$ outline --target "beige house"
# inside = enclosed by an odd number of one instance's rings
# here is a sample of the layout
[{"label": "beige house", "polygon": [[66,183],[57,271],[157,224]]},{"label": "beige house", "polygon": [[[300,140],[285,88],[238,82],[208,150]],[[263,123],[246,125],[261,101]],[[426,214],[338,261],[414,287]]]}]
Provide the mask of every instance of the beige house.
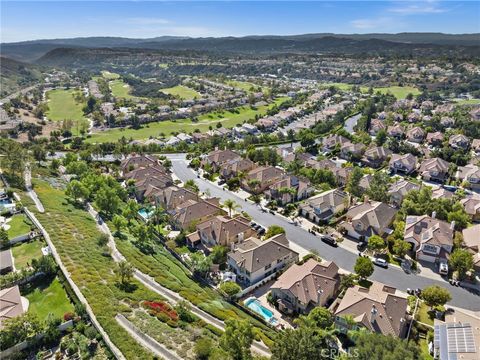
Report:
[{"label": "beige house", "polygon": [[472,189],[480,189],[480,167],[476,165],[472,164],[467,164],[466,166],[462,166],[458,167],[455,177],[459,180],[462,181],[467,181],[468,183],[468,187]]},{"label": "beige house", "polygon": [[[284,177],[274,183],[264,192],[266,199],[271,200],[276,200],[279,205],[284,205],[289,203],[307,198],[314,192],[314,187],[310,183],[309,179],[303,179],[293,175],[285,175]],[[292,192],[286,191],[287,189],[291,189]]]},{"label": "beige house", "polygon": [[121,165],[120,166],[123,174],[127,173],[135,169],[142,167],[147,167],[156,166],[162,168],[164,173],[166,171],[161,164],[159,160],[155,157],[151,155],[136,155],[134,154],[121,161]]},{"label": "beige house", "polygon": [[340,277],[338,272],[339,268],[333,261],[319,263],[315,259],[310,259],[302,265],[294,264],[286,270],[270,288],[274,300],[278,304],[280,311],[287,313],[300,313],[305,314],[315,307],[320,306],[326,306],[336,295],[339,289]]},{"label": "beige house", "polygon": [[407,139],[412,142],[420,143],[423,142],[424,139],[426,135],[425,131],[421,128],[417,126],[418,127],[413,127],[413,128],[407,131]]},{"label": "beige house", "polygon": [[370,125],[369,133],[371,136],[375,136],[382,130],[386,130],[386,126],[384,122],[378,119],[372,119]]},{"label": "beige house", "polygon": [[249,286],[254,284],[273,274],[298,260],[298,253],[290,249],[288,241],[285,234],[279,234],[269,239],[263,241],[257,238],[253,237],[235,245],[232,251],[227,254],[227,263],[229,267],[237,276],[237,281],[245,286]]},{"label": "beige house", "polygon": [[[365,328],[373,332],[403,338],[406,336],[407,324],[407,311],[408,303],[406,298],[398,294],[395,288],[386,285],[378,282],[373,282],[369,289],[357,285],[347,290],[338,307],[334,310],[335,324],[338,329],[343,332],[360,328]],[[346,315],[352,317],[356,324],[353,329],[345,319]]]},{"label": "beige house", "polygon": [[404,155],[394,154],[392,155],[389,163],[389,167],[392,172],[397,173],[410,174],[416,170],[417,164],[417,158],[409,153]]},{"label": "beige house", "polygon": [[246,239],[254,235],[255,231],[249,226],[249,222],[246,218],[239,216],[232,218],[226,216],[218,215],[196,225],[196,228],[199,235],[199,238],[204,245],[208,247],[212,247],[216,245],[220,245],[228,247],[235,243],[241,242]]},{"label": "beige house", "polygon": [[453,248],[454,228],[455,222],[450,223],[437,219],[436,220],[435,213],[430,216],[425,215],[417,216],[407,216],[406,221],[404,235],[404,240],[412,245],[412,249],[416,254],[417,259],[433,263],[438,262],[446,262]]},{"label": "beige house", "polygon": [[351,141],[342,135],[332,134],[323,139],[322,142],[322,147],[324,152],[330,152],[338,148],[340,149],[343,146]]},{"label": "beige house", "polygon": [[213,172],[217,172],[221,169],[222,165],[231,160],[241,158],[240,155],[230,150],[215,150],[207,155],[202,161],[202,166],[208,165],[212,168]]},{"label": "beige house", "polygon": [[27,311],[29,303],[27,299],[21,297],[19,287],[18,285],[9,288],[5,288],[0,290],[0,331],[3,327],[5,321],[21,315]]},{"label": "beige house", "polygon": [[376,146],[366,150],[363,157],[362,156],[361,162],[367,166],[371,167],[376,168],[380,167],[388,158],[388,157],[392,155],[392,151],[382,146]]},{"label": "beige house", "polygon": [[173,226],[178,229],[189,229],[193,225],[195,225],[213,216],[225,214],[225,212],[218,204],[213,201],[213,199],[205,200],[200,199],[199,201],[190,199],[178,205],[175,209],[168,211],[171,216],[171,221]]},{"label": "beige house", "polygon": [[160,191],[155,193],[150,199],[157,205],[167,210],[171,210],[175,208],[179,205],[186,202],[188,200],[199,200],[199,196],[194,192],[186,188],[174,186],[170,186]]},{"label": "beige house", "polygon": [[227,180],[233,177],[237,176],[241,173],[246,173],[254,168],[255,168],[256,164],[249,159],[239,158],[234,158],[223,163],[220,169],[220,174],[223,178]]},{"label": "beige house", "polygon": [[420,189],[420,185],[402,179],[397,181],[391,185],[388,191],[389,198],[391,203],[397,207],[400,207],[402,203],[405,196],[411,191]]},{"label": "beige house", "polygon": [[398,139],[400,139],[404,136],[405,132],[403,127],[399,124],[398,123],[388,127],[387,132],[388,135],[394,137]]},{"label": "beige house", "polygon": [[[260,166],[249,171],[244,178],[241,183],[243,189],[255,193],[259,193],[263,192],[270,186],[281,179],[285,174],[284,170],[271,166]],[[254,181],[256,184],[255,186],[251,186]]]},{"label": "beige house", "polygon": [[362,156],[366,148],[364,144],[360,143],[353,143],[349,142],[342,145],[340,151],[340,157],[347,160],[356,159],[360,159]]},{"label": "beige house", "polygon": [[450,163],[440,158],[431,158],[423,161],[420,166],[418,171],[419,175],[421,175],[424,180],[429,181],[433,181],[444,182],[448,177],[448,172]]},{"label": "beige house", "polygon": [[480,272],[480,224],[473,226],[463,230],[463,238],[464,246],[473,254],[474,258],[474,268],[476,272]]},{"label": "beige house", "polygon": [[299,213],[307,219],[313,222],[318,223],[323,221],[327,221],[335,215],[345,210],[346,206],[348,206],[349,198],[348,194],[338,189],[332,189],[315,196],[308,199],[302,204],[299,207]]},{"label": "beige house", "polygon": [[460,202],[463,206],[466,212],[471,218],[474,222],[480,221],[480,197],[476,196],[477,197],[470,196],[460,200]]},{"label": "beige house", "polygon": [[394,207],[381,202],[372,201],[366,200],[366,201],[349,209],[346,215],[346,221],[342,224],[348,235],[356,239],[367,239],[373,235],[378,235],[383,236],[391,233],[392,231],[390,227],[396,215],[397,211]]},{"label": "beige house", "polygon": [[426,140],[429,145],[436,146],[441,146],[443,142],[444,138],[444,134],[438,131],[437,132],[429,133],[427,135]]},{"label": "beige house", "polygon": [[452,135],[449,139],[449,144],[452,148],[457,149],[461,149],[466,150],[469,148],[470,144],[470,140],[465,135],[461,134],[455,134],[457,135]]}]

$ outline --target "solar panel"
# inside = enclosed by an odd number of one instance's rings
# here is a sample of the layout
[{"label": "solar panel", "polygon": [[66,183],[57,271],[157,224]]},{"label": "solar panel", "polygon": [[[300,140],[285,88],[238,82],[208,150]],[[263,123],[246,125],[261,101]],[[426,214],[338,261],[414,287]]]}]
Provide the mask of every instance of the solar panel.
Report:
[{"label": "solar panel", "polygon": [[435,352],[439,355],[439,360],[456,360],[459,353],[475,353],[476,351],[474,336],[471,324],[467,323],[452,323],[448,324],[435,326],[434,341]]}]

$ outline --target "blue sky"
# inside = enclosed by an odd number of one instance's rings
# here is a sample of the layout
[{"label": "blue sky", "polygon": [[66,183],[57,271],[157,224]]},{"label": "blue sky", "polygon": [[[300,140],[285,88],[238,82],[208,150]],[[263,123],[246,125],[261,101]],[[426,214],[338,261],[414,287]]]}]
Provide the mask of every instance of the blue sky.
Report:
[{"label": "blue sky", "polygon": [[199,37],[210,36],[234,36],[276,34],[280,35],[327,32],[339,33],[404,32],[428,32],[467,33],[480,32],[480,1],[321,1],[310,2],[296,1],[215,1],[211,2],[199,1],[144,1],[5,1],[1,0],[1,42],[8,42],[37,39],[91,36],[118,36],[138,38],[145,38],[166,35],[175,35]]}]

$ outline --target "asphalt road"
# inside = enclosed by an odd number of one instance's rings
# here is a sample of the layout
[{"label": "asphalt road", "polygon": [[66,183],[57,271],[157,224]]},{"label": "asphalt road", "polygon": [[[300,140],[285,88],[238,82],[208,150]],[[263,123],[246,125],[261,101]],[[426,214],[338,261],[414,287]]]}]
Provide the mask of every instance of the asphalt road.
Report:
[{"label": "asphalt road", "polygon": [[[184,154],[172,154],[167,156],[172,162],[172,170],[182,182],[194,178],[201,192],[208,190],[213,197],[218,197],[223,200],[230,199],[235,201],[252,217],[253,221],[267,227],[274,224],[282,226],[285,230],[289,240],[308,250],[316,250],[322,259],[334,261],[339,267],[352,272],[357,255],[341,247],[334,248],[320,241],[319,237],[313,235],[301,228],[291,224],[282,217],[262,212],[256,205],[245,201],[229,191],[225,191],[205,180],[197,177],[196,173],[188,167]],[[480,311],[480,297],[467,289],[453,286],[446,281],[430,279],[419,274],[407,274],[399,268],[395,267],[384,269],[376,266],[371,279],[393,286],[400,290],[404,291],[408,288],[422,288],[435,284],[448,289],[452,296],[452,301],[448,304],[474,311]]]}]

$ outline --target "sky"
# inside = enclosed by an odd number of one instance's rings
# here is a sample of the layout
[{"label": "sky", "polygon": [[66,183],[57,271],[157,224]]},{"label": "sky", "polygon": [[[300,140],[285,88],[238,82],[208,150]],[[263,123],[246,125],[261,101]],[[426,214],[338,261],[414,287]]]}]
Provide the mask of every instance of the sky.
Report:
[{"label": "sky", "polygon": [[480,33],[480,1],[342,1],[158,1],[8,1],[0,0],[0,42],[9,42],[42,39],[98,36],[117,36],[135,38],[146,38],[167,35],[199,37],[219,36],[282,35],[329,32],[334,33],[368,33],[377,32],[386,33],[411,32]]}]

